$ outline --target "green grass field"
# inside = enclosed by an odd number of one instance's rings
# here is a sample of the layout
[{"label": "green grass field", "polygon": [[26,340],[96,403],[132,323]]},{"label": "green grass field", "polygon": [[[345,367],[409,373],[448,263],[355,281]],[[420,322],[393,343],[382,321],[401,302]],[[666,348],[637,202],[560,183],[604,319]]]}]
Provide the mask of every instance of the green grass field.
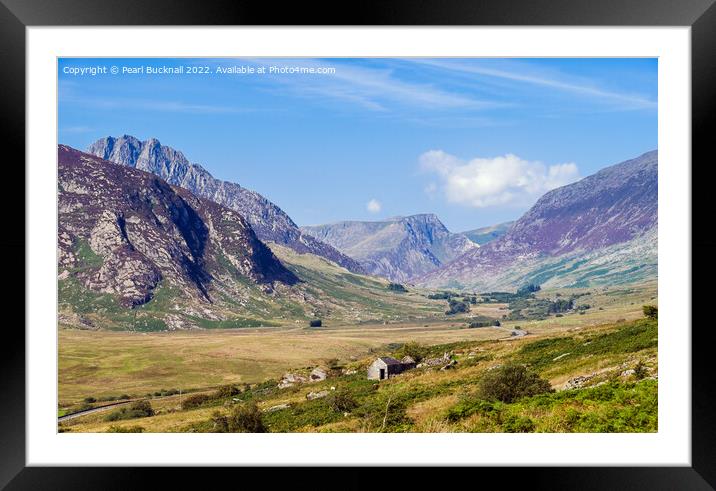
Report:
[{"label": "green grass field", "polygon": [[[493,318],[507,313],[504,304],[479,305],[465,316],[386,323],[330,323],[320,328],[296,327],[217,329],[156,333],[117,332],[59,329],[59,410],[76,407],[87,397],[101,398],[126,394],[135,397],[171,388],[210,394],[219,386],[233,383],[242,388],[241,401],[255,400],[263,410],[286,403],[290,407],[264,413],[264,420],[271,431],[656,431],[657,323],[643,319],[642,304],[657,304],[655,283],[626,288],[589,290],[579,299],[592,305],[583,315],[575,312],[542,320],[503,321],[502,326],[471,329],[465,327],[472,316],[486,315]],[[180,398],[176,395],[151,400],[156,412],[154,416],[119,422],[106,422],[101,412],[64,423],[62,431],[116,431],[139,424],[145,431],[211,431],[213,412],[227,413],[234,400],[213,398],[206,405],[182,411]],[[587,375],[596,387],[545,394],[507,404],[486,405],[475,396],[475,389],[486,369],[509,362],[527,365],[560,390],[570,378]],[[381,383],[365,379],[365,367],[377,355],[392,354],[401,344],[416,341],[434,355],[450,350],[458,363],[455,370],[417,369]],[[275,386],[284,372],[307,373],[313,366],[326,365],[331,358],[358,373],[281,390]],[[306,393],[331,388],[348,392],[358,405],[347,413],[332,411],[324,399],[307,401]],[[620,374],[642,362],[650,376],[640,381]],[[521,338],[510,337],[511,329],[518,326],[530,334]],[[552,299],[558,291],[541,291],[538,296]]]}]

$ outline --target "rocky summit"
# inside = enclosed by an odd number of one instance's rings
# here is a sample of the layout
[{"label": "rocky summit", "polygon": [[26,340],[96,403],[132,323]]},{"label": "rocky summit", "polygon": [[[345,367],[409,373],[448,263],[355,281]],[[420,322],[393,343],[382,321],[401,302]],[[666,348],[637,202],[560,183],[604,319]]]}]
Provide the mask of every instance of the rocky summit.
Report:
[{"label": "rocky summit", "polygon": [[88,153],[106,160],[155,174],[170,184],[184,188],[199,196],[229,208],[241,214],[249,223],[261,241],[285,245],[297,252],[314,254],[325,258],[353,272],[360,273],[365,272],[359,263],[329,245],[303,233],[286,213],[273,203],[258,193],[231,182],[216,179],[200,165],[189,162],[182,152],[163,145],[154,137],[143,142],[133,136],[126,135],[119,137],[106,137],[98,140],[89,146]]},{"label": "rocky summit", "polygon": [[269,293],[278,284],[290,285],[299,281],[257,237],[250,225],[240,214],[168,183],[156,176],[145,171],[114,164],[63,145],[58,147],[58,175],[59,241],[58,268],[61,282],[66,286],[70,282],[88,291],[110,295],[126,307],[143,305],[152,300],[159,285],[179,290],[182,296],[210,305],[218,295],[227,294],[233,282],[248,282]]},{"label": "rocky summit", "polygon": [[301,230],[323,242],[328,243],[347,255],[359,261],[361,265],[368,273],[397,281],[407,281],[415,277],[436,269],[464,253],[479,248],[464,235],[451,233],[435,214],[420,214],[406,217],[397,217],[381,221],[345,221],[332,224],[304,227]]},{"label": "rocky summit", "polygon": [[446,286],[480,288],[513,288],[529,281],[557,286],[584,286],[603,283],[614,284],[656,275],[657,253],[658,151],[651,151],[636,158],[606,168],[577,182],[548,192],[503,235],[480,248],[469,251],[449,264],[420,278],[417,283],[426,286]]}]

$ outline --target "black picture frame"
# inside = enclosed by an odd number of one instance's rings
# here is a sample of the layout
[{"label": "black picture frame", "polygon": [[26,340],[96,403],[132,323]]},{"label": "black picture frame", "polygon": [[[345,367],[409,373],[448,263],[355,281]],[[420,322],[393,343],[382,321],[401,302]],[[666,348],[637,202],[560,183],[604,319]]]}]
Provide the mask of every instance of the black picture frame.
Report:
[{"label": "black picture frame", "polygon": [[[26,294],[18,278],[25,278],[17,257],[25,256],[25,268],[32,259],[25,253],[24,220],[17,211],[19,199],[24,203],[24,174],[25,138],[25,28],[31,26],[136,25],[152,26],[169,25],[410,25],[619,26],[691,26],[692,127],[692,264],[698,264],[692,276],[692,305],[698,307],[683,325],[663,328],[692,329],[692,467],[526,468],[508,470],[512,480],[527,479],[531,488],[570,489],[714,489],[716,485],[716,424],[713,412],[715,373],[710,363],[714,329],[709,323],[706,311],[711,296],[706,282],[714,278],[716,241],[709,218],[711,182],[703,174],[709,164],[716,109],[716,0],[537,0],[527,1],[481,0],[365,1],[355,5],[338,2],[284,3],[217,0],[103,0],[0,0],[0,95],[5,182],[16,182],[3,191],[5,215],[0,249],[6,264],[4,274],[13,281],[8,293]],[[160,476],[167,488],[196,476],[197,469],[145,469],[141,472],[119,468],[25,467],[25,339],[17,321],[4,326],[0,403],[0,489],[133,489],[151,483],[151,477]],[[340,484],[332,482],[331,487],[364,488],[375,484],[375,478],[355,468],[341,471]],[[313,481],[317,469],[292,469],[292,480],[303,480],[318,487],[327,483],[325,476]],[[479,480],[487,483],[506,473],[506,469],[479,469]],[[244,469],[240,480],[247,483],[265,476],[266,469]],[[400,487],[406,488],[406,480],[422,483],[426,469],[412,469],[409,477],[401,477]],[[214,475],[231,477],[230,468]],[[461,481],[465,471],[451,477]],[[705,279],[700,289],[696,277]],[[11,296],[4,297],[12,305]]]}]

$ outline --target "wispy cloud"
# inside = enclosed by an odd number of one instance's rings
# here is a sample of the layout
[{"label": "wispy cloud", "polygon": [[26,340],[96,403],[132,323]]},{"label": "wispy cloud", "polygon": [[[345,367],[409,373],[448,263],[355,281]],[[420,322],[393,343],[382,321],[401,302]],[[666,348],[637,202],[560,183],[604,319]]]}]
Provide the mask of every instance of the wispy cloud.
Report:
[{"label": "wispy cloud", "polygon": [[440,69],[500,79],[552,89],[620,105],[621,109],[653,109],[657,107],[657,102],[643,95],[616,91],[601,87],[595,82],[585,78],[566,77],[555,73],[539,73],[524,63],[518,68],[514,62],[509,69],[492,67],[476,63],[467,63],[462,61],[427,59],[420,59],[413,62]]},{"label": "wispy cloud", "polygon": [[200,114],[242,113],[256,111],[252,108],[238,107],[230,105],[218,105],[191,103],[182,101],[119,97],[120,98],[99,97],[88,95],[81,95],[76,93],[73,85],[64,81],[59,86],[59,98],[60,102],[105,109],[134,109],[165,112]]},{"label": "wispy cloud", "polygon": [[[441,182],[441,188],[447,202],[478,208],[497,206],[521,206],[530,205],[540,196],[548,191],[575,181],[579,179],[579,171],[575,163],[564,163],[547,166],[539,162],[525,160],[512,154],[491,158],[475,158],[468,161],[464,161],[441,150],[431,150],[421,155],[419,159],[422,171],[435,173]],[[434,196],[437,186],[433,185],[425,189],[428,196]]]},{"label": "wispy cloud", "polygon": [[420,83],[400,78],[395,69],[391,68],[387,62],[381,67],[372,67],[352,65],[338,61],[323,61],[308,59],[293,59],[289,60],[273,59],[248,59],[247,63],[266,66],[279,65],[319,68],[336,68],[334,73],[308,76],[294,75],[274,75],[272,80],[291,90],[293,94],[307,97],[336,99],[351,103],[373,111],[391,111],[397,106],[428,110],[432,109],[447,110],[453,109],[470,110],[478,110],[500,106],[493,101],[478,99],[471,95],[440,87],[434,83]]}]

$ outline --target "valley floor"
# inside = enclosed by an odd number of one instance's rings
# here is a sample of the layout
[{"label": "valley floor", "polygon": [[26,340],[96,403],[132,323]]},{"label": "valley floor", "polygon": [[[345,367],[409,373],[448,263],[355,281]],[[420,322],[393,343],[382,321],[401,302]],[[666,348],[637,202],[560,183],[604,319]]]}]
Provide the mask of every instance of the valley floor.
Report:
[{"label": "valley floor", "polygon": [[[656,302],[656,283],[641,286],[589,292],[590,309],[541,320],[503,321],[500,327],[466,328],[468,317],[374,324],[335,324],[319,328],[291,327],[151,333],[59,330],[59,411],[71,412],[96,402],[124,396],[150,399],[154,416],[109,422],[106,413],[94,413],[61,423],[60,431],[83,432],[125,431],[131,428],[151,432],[216,431],[216,416],[226,415],[233,405],[255,400],[270,431],[420,431],[656,431],[657,323],[643,318],[642,305]],[[556,389],[557,393],[534,396],[511,403],[485,403],[475,396],[476,385],[488,370],[506,363],[527,364]],[[382,382],[365,379],[365,367],[377,356],[396,355],[401,344],[417,341],[426,351],[426,356],[440,356],[447,351],[456,362],[453,369],[419,368]],[[343,369],[325,381],[277,389],[278,379],[286,372],[307,374],[313,367],[336,360]],[[333,391],[348,394],[356,406],[346,411],[331,410],[328,397],[308,401],[309,392]],[[182,407],[182,400],[200,393],[209,396],[194,408]],[[228,397],[215,395],[217,387],[235,384],[241,393]],[[506,311],[506,305],[490,304],[491,315]],[[528,333],[524,338],[509,335],[517,327]],[[636,377],[631,371],[641,362],[644,368]]]}]

